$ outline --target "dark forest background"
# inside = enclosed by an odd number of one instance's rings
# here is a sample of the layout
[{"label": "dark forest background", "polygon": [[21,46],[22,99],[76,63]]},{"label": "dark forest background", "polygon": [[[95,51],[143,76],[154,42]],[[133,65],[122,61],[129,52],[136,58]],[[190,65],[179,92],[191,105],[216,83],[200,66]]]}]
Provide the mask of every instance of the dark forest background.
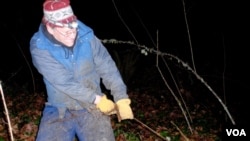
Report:
[{"label": "dark forest background", "polygon": [[[249,104],[248,96],[249,94],[249,56],[248,52],[249,42],[249,25],[248,23],[249,11],[245,3],[238,1],[237,2],[208,0],[202,1],[194,0],[162,1],[158,0],[154,1],[129,0],[125,1],[89,1],[71,0],[72,8],[79,19],[89,26],[94,29],[96,35],[101,39],[113,39],[125,41],[135,41],[150,48],[155,47],[157,36],[160,51],[175,55],[191,66],[192,66],[192,57],[191,50],[192,48],[195,66],[198,74],[204,78],[226,103],[234,118],[237,124],[236,128],[242,128],[247,129],[249,124],[248,110]],[[32,66],[29,50],[29,41],[31,37],[37,30],[42,17],[42,6],[43,0],[26,0],[24,1],[6,1],[2,2],[1,15],[0,21],[1,26],[0,71],[0,79],[5,87],[13,88],[16,92],[25,89],[33,93],[34,89],[34,80],[36,85],[35,90],[40,93],[45,91],[41,76],[36,71]],[[146,90],[150,90],[149,95],[160,97],[159,91],[163,91],[167,89],[157,71],[156,67],[155,55],[150,54],[147,56],[143,55],[135,46],[128,45],[124,45],[105,44],[114,58],[116,62],[120,61],[119,66],[130,91]],[[213,101],[217,101],[209,91],[193,77],[190,73],[177,63],[174,62],[169,65],[175,68],[175,74],[180,79],[176,80],[191,92],[195,91],[191,97],[201,102],[207,102],[203,100],[209,98]],[[170,76],[166,73],[167,82]],[[229,121],[224,124],[231,126]],[[219,104],[214,110],[219,107],[223,111]],[[134,57],[140,57],[137,61]],[[117,13],[116,8],[121,12]],[[164,97],[171,97],[170,94]],[[192,47],[190,49],[190,40]],[[136,63],[129,67],[132,63]],[[167,72],[166,68],[163,72]]]}]

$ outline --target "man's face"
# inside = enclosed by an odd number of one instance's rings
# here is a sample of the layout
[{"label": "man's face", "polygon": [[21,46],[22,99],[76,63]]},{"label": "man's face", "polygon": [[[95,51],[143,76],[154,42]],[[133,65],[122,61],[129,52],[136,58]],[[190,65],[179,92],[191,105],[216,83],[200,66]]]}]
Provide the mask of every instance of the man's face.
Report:
[{"label": "man's face", "polygon": [[54,38],[65,45],[69,47],[73,47],[77,33],[77,28],[60,27],[55,27],[54,26],[53,31],[51,34],[55,37]]}]

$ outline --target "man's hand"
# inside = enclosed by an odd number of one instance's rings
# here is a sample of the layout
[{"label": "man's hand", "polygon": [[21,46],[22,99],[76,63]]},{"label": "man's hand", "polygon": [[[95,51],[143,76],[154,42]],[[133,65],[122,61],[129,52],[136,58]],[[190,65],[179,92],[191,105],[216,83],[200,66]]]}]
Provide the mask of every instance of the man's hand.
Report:
[{"label": "man's hand", "polygon": [[129,99],[121,99],[120,101],[119,99],[116,103],[116,106],[117,114],[119,122],[122,120],[127,119],[133,119],[134,117],[132,110],[130,106],[131,100]]},{"label": "man's hand", "polygon": [[[114,102],[108,99],[107,99],[106,95],[101,96],[103,97],[99,97],[99,98],[100,99],[95,101],[96,105],[96,106],[99,110],[105,114],[110,115],[110,114],[113,110],[114,112],[115,106]],[[98,98],[98,97],[96,98],[97,100]]]}]

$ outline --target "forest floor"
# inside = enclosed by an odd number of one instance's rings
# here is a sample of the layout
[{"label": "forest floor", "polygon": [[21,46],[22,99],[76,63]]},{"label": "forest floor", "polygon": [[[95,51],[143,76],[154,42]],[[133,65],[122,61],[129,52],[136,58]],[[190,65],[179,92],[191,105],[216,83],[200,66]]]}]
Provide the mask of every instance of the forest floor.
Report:
[{"label": "forest floor", "polygon": [[[130,92],[128,93],[132,101],[131,106],[133,110],[135,118],[134,120],[125,120],[118,122],[116,115],[111,115],[113,129],[116,137],[116,141],[164,141],[162,140],[171,141],[217,141],[221,140],[222,125],[221,120],[212,110],[203,104],[193,103],[188,106],[189,111],[185,117],[181,111],[182,111],[179,105],[175,102],[174,98],[167,98],[161,93],[153,95],[148,91],[144,90],[143,92],[137,91]],[[41,93],[32,95],[24,92],[21,92],[15,95],[5,95],[5,102],[7,105],[13,134],[15,141],[34,141],[37,132],[42,110],[46,99],[45,94]],[[10,136],[9,129],[4,110],[0,114],[0,141],[10,141]]]}]

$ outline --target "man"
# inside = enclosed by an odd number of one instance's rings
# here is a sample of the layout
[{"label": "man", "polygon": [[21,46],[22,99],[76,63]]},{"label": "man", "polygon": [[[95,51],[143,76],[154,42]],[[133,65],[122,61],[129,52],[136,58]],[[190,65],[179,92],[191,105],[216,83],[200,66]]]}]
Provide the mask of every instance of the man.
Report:
[{"label": "man", "polygon": [[[115,141],[109,115],[117,112],[120,120],[133,119],[133,113],[130,106],[131,101],[128,97],[126,87],[115,64],[107,50],[100,41],[94,34],[92,29],[77,19],[72,10],[69,0],[46,0],[43,5],[43,11],[44,15],[38,31],[32,36],[30,43],[30,50],[34,66],[43,77],[47,92],[47,101],[44,108],[37,136],[35,141],[71,141],[76,137],[81,141]],[[110,90],[114,100],[108,99],[106,95],[102,93],[100,85],[101,80],[106,88]]]}]

